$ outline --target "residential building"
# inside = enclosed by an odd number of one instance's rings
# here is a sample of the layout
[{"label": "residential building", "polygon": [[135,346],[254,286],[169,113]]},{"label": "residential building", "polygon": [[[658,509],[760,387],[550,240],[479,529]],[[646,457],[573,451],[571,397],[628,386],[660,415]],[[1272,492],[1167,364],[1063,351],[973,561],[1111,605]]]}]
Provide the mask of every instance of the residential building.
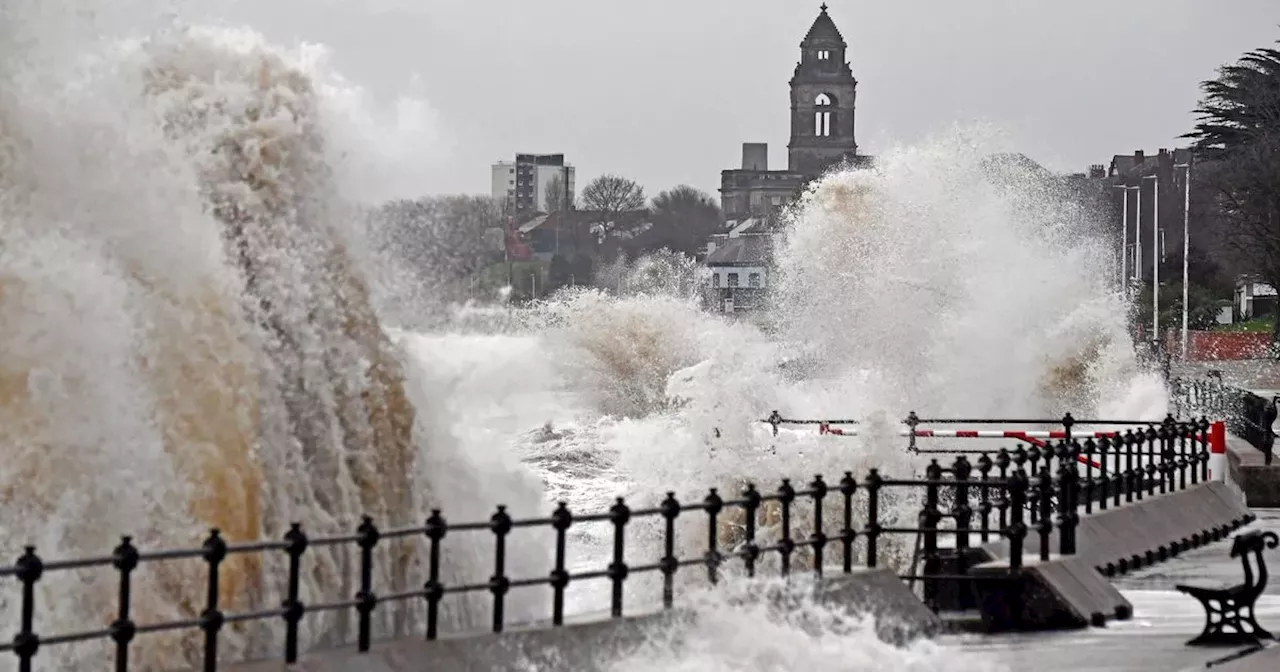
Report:
[{"label": "residential building", "polygon": [[1276,314],[1277,305],[1277,292],[1275,288],[1268,284],[1251,277],[1245,276],[1237,279],[1233,305],[1240,320],[1245,321]]},{"label": "residential building", "polygon": [[[1118,224],[1116,234],[1118,241],[1123,240],[1124,266],[1129,283],[1150,282],[1158,263],[1162,282],[1172,279],[1181,282],[1181,260],[1185,214],[1186,164],[1193,162],[1191,149],[1181,148],[1171,150],[1161,148],[1153,155],[1137,149],[1133,154],[1113,156],[1107,168],[1105,182],[1109,189]],[[1196,225],[1203,216],[1193,189],[1189,233],[1192,247],[1202,248],[1207,242],[1204,227]]]},{"label": "residential building", "polygon": [[726,233],[713,236],[708,244],[708,252],[705,263],[709,270],[708,284],[704,292],[706,306],[712,311],[730,313],[748,311],[762,307],[769,287],[769,269],[772,259],[772,252],[778,233],[766,230],[752,230],[759,227],[759,220],[751,220],[736,226]]},{"label": "residential building", "polygon": [[493,198],[507,203],[512,213],[516,215],[535,212],[548,212],[554,205],[547,202],[547,185],[558,178],[562,187],[567,181],[570,200],[575,193],[575,168],[565,162],[564,154],[517,154],[514,162],[498,162],[491,167],[492,181],[491,191]]}]

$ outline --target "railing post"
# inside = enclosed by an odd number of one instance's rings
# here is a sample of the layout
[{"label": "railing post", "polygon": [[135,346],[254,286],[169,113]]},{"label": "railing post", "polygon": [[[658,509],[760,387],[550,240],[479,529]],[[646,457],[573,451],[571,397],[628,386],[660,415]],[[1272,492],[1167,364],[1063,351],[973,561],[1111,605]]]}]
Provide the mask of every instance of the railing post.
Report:
[{"label": "railing post", "polygon": [[1210,423],[1205,416],[1202,415],[1198,424],[1200,431],[1200,440],[1197,453],[1200,461],[1201,479],[1204,483],[1210,480],[1209,468],[1210,456],[1210,448],[1209,435]]},{"label": "railing post", "polygon": [[1148,449],[1148,453],[1146,465],[1147,489],[1147,494],[1153,497],[1156,493],[1157,482],[1156,475],[1158,472],[1158,467],[1156,461],[1156,457],[1159,452],[1156,447],[1158,438],[1158,432],[1154,427],[1148,426],[1146,434]]},{"label": "railing post", "polygon": [[781,573],[783,577],[789,576],[790,572],[791,557],[795,549],[795,545],[791,532],[791,506],[795,498],[795,491],[789,479],[783,479],[778,491],[780,507],[781,527],[781,538],[778,543]]},{"label": "railing post", "polygon": [[1086,474],[1084,482],[1085,507],[1086,515],[1090,515],[1093,511],[1095,498],[1094,458],[1097,453],[1098,443],[1091,437],[1086,439],[1083,445],[1083,452],[1085,456],[1085,468]]},{"label": "railing post", "polygon": [[979,512],[981,516],[980,539],[983,544],[989,542],[990,526],[990,517],[993,510],[991,499],[989,483],[993,462],[987,454],[983,453],[976,462],[982,484],[980,495]]},{"label": "railing post", "polygon": [[287,664],[297,662],[298,652],[298,627],[306,608],[300,600],[300,582],[301,558],[308,545],[308,539],[300,524],[295,522],[290,527],[284,538],[288,545],[285,550],[288,556],[288,570],[286,598],[282,606],[284,611],[282,616],[285,622],[285,658]]},{"label": "railing post", "polygon": [[1160,491],[1162,495],[1176,490],[1176,479],[1174,478],[1176,469],[1176,455],[1174,449],[1174,436],[1173,425],[1174,421],[1172,415],[1168,415],[1158,431],[1159,440],[1161,447],[1161,476]]},{"label": "railing post", "polygon": [[1021,569],[1025,538],[1029,530],[1024,522],[1024,513],[1027,507],[1028,501],[1027,497],[1029,484],[1026,474],[1020,469],[1015,469],[1008,479],[1006,488],[1009,501],[1010,523],[1001,530],[1009,540],[1009,569],[1014,570]]},{"label": "railing post", "polygon": [[960,455],[955,460],[952,468],[955,485],[955,494],[952,513],[956,526],[956,549],[961,551],[970,547],[970,528],[972,524],[973,510],[969,505],[970,482],[972,475],[972,466],[964,456]]},{"label": "railing post", "polygon": [[[371,517],[366,515],[357,530],[358,536],[357,544],[361,551],[360,572],[360,591],[356,594],[358,621],[358,650],[366,653],[371,645],[372,623],[372,613],[378,604],[378,598],[373,589],[372,581],[373,565],[373,550],[380,539],[380,534]],[[495,633],[501,630],[501,599],[495,592]],[[501,536],[498,541],[499,555],[503,554],[504,542]],[[500,566],[497,573],[501,574],[502,570]]]},{"label": "railing post", "polygon": [[744,508],[744,515],[746,531],[746,539],[743,558],[748,577],[755,577],[755,564],[760,554],[759,547],[755,542],[756,530],[756,518],[762,497],[754,485],[749,483],[746,487],[743,496],[745,501]]},{"label": "railing post", "polygon": [[202,556],[207,564],[208,571],[206,603],[206,607],[199,617],[199,626],[204,632],[204,672],[217,672],[218,635],[224,623],[223,613],[219,609],[219,571],[220,565],[227,555],[227,546],[218,529],[212,529],[209,536],[202,546]]},{"label": "railing post", "polygon": [[1101,491],[1101,495],[1099,499],[1099,509],[1103,511],[1108,510],[1108,502],[1111,497],[1112,483],[1109,472],[1108,461],[1110,458],[1108,451],[1111,445],[1111,439],[1107,436],[1102,436],[1097,443],[1099,469],[1098,486]]},{"label": "railing post", "polygon": [[1198,472],[1192,449],[1195,441],[1189,440],[1193,438],[1191,426],[1187,422],[1183,421],[1178,424],[1179,458],[1181,488],[1186,489],[1188,481],[1188,467],[1190,467],[1189,476],[1189,482],[1193,485],[1198,484]]},{"label": "railing post", "polygon": [[[1138,440],[1132,429],[1128,429],[1124,437],[1125,455],[1125,483],[1124,487],[1125,503],[1132,503],[1134,500],[1134,492],[1138,484],[1138,477],[1135,468],[1135,452]],[[1115,504],[1119,507],[1119,500]]]},{"label": "railing post", "polygon": [[22,584],[22,597],[20,623],[20,631],[14,638],[14,652],[19,657],[19,672],[31,672],[33,659],[40,647],[40,637],[34,632],[35,586],[42,576],[44,569],[43,562],[35,552],[35,546],[25,546],[25,552],[16,563],[17,577]]},{"label": "railing post", "polygon": [[620,619],[623,615],[624,583],[629,573],[629,568],[625,561],[625,538],[626,528],[631,516],[631,510],[625,503],[624,498],[618,497],[615,503],[610,509],[610,520],[614,527],[613,552],[612,562],[607,569],[607,575],[611,582],[611,617]]},{"label": "railing post", "polygon": [[1075,534],[1078,518],[1077,488],[1079,478],[1075,460],[1063,462],[1059,472],[1059,483],[1058,510],[1060,555],[1072,555],[1076,553],[1076,543]]},{"label": "railing post", "polygon": [[[665,610],[673,608],[674,588],[674,576],[679,567],[679,561],[675,554],[675,521],[679,514],[681,507],[673,492],[668,491],[659,508],[664,521],[664,553],[660,563],[660,570],[663,576],[663,605]],[[754,518],[752,510],[748,507],[747,514],[749,535],[748,542],[754,549],[752,529]],[[748,484],[748,492],[754,493],[754,487]],[[758,493],[756,493],[756,503],[758,504]]]},{"label": "railing post", "polygon": [[1038,445],[1032,445],[1026,452],[1031,473],[1039,473],[1041,466],[1040,461],[1043,456],[1047,462],[1051,451],[1043,451]]},{"label": "railing post", "polygon": [[[429,540],[428,581],[424,584],[425,597],[427,601],[427,626],[425,638],[434,641],[438,636],[438,616],[440,603],[444,593],[444,588],[440,580],[441,551],[440,547],[442,539],[447,535],[448,526],[439,509],[433,509],[425,524],[425,534]],[[563,570],[563,548],[564,532],[557,527],[557,568]],[[558,594],[562,596],[563,586],[557,586],[554,580],[557,576],[552,572],[553,584]],[[566,574],[564,583],[568,583]],[[565,508],[562,501],[560,508]]]},{"label": "railing post", "polygon": [[117,619],[109,626],[110,634],[116,645],[115,666],[117,672],[128,672],[129,646],[136,633],[136,626],[130,616],[131,600],[131,574],[139,564],[139,552],[131,542],[131,536],[123,536],[121,542],[112,552],[113,565],[119,573],[119,581]]},{"label": "railing post", "polygon": [[505,598],[510,586],[510,581],[505,572],[506,538],[512,527],[512,520],[504,505],[499,505],[496,512],[491,516],[489,528],[494,535],[495,548],[494,557],[494,573],[490,578],[488,586],[493,598],[492,623],[492,631],[496,633],[502,632],[505,622]]},{"label": "railing post", "polygon": [[871,468],[867,477],[866,488],[868,496],[868,520],[865,535],[867,541],[866,546],[867,559],[866,564],[867,568],[873,569],[877,567],[878,543],[881,527],[879,519],[879,499],[882,479],[877,468]]},{"label": "railing post", "polygon": [[[440,542],[446,535],[448,526],[439,509],[433,509],[425,524],[425,534],[429,540],[428,581],[424,584],[425,597],[427,601],[427,626],[425,638],[434,641],[438,636],[438,616],[440,602],[444,594],[444,588],[440,581],[440,573],[441,555]],[[563,532],[558,530],[557,539],[557,557],[561,562],[557,566],[562,567]],[[553,572],[553,587],[555,576]],[[563,588],[557,588],[558,593]]]},{"label": "railing post", "polygon": [[919,526],[921,530],[923,565],[925,577],[923,581],[923,596],[926,604],[933,606],[936,600],[937,586],[931,575],[938,574],[939,555],[938,550],[938,524],[942,516],[939,507],[939,490],[943,472],[941,467],[935,458],[926,469],[925,501],[918,515]]},{"label": "railing post", "polygon": [[711,488],[703,503],[703,507],[708,515],[708,551],[704,559],[710,583],[718,584],[718,568],[721,564],[722,558],[718,550],[718,529],[717,518],[723,507],[723,500],[715,488]]},{"label": "railing post", "polygon": [[[1009,494],[1006,490],[995,504],[998,511],[998,530],[1002,531],[1009,525],[1009,512],[1011,505]],[[998,478],[1003,481],[1007,481],[1009,477],[1009,469],[1011,462],[1010,454],[1007,449],[1001,448],[997,454],[996,465],[999,470]]]},{"label": "railing post", "polygon": [[821,577],[823,573],[823,556],[824,548],[828,540],[823,528],[823,501],[828,491],[828,487],[821,474],[817,474],[809,485],[813,506],[813,531],[809,537],[810,545],[813,550],[813,567],[816,576]]},{"label": "railing post", "polygon": [[845,574],[852,573],[853,544],[856,539],[857,533],[854,528],[852,516],[852,502],[857,488],[856,481],[850,471],[846,471],[840,482],[839,488],[842,495],[843,505],[843,528],[841,532],[841,538],[843,557],[843,564],[842,569]]},{"label": "railing post", "polygon": [[[565,501],[560,501],[551,515],[552,526],[556,533],[554,567],[549,577],[553,593],[553,626],[563,625],[565,599],[564,594],[571,579],[566,567],[567,533],[573,523],[573,516]],[[432,546],[433,556],[432,568],[435,572],[438,580],[438,547],[434,542]],[[663,501],[663,516],[667,515],[666,507],[669,502]],[[670,534],[666,543],[670,544]]]},{"label": "railing post", "polygon": [[1050,557],[1050,537],[1053,530],[1052,513],[1052,500],[1054,493],[1053,479],[1048,465],[1041,467],[1036,487],[1039,513],[1037,524],[1040,537],[1040,560],[1047,561]]}]

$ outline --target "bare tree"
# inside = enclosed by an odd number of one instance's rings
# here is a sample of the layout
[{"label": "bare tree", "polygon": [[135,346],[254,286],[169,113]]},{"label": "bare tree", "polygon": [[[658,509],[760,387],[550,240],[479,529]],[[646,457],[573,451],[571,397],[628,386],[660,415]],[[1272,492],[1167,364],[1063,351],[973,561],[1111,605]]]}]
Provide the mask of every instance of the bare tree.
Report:
[{"label": "bare tree", "polygon": [[[1265,48],[1248,52],[1236,63],[1222,67],[1217,78],[1202,83],[1204,96],[1197,110],[1199,120],[1193,131],[1184,136],[1192,139],[1197,158],[1203,160],[1193,179],[1203,184],[1213,195],[1213,206],[1220,219],[1220,244],[1247,270],[1275,287],[1280,287],[1280,49]],[[1280,340],[1280,319],[1272,337]]]},{"label": "bare tree", "polygon": [[582,192],[582,202],[586,209],[598,212],[598,224],[602,225],[606,234],[610,233],[619,223],[624,213],[645,208],[646,200],[643,188],[634,181],[611,174],[607,174],[594,179]]},{"label": "bare tree", "polygon": [[713,198],[704,192],[687,185],[680,185],[657,195],[649,208],[655,240],[661,240],[661,247],[696,257],[708,239],[719,227],[721,215],[720,208]]}]

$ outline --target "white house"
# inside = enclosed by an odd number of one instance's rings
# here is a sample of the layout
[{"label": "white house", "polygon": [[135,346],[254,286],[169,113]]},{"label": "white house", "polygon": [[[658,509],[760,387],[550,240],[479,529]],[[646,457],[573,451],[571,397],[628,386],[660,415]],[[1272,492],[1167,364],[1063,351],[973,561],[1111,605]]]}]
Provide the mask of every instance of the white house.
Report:
[{"label": "white house", "polygon": [[1235,292],[1235,307],[1242,320],[1248,320],[1258,316],[1275,313],[1277,302],[1277,292],[1275,288],[1266,283],[1254,281],[1250,278],[1241,278],[1237,280]]},{"label": "white house", "polygon": [[730,313],[751,310],[760,306],[769,286],[769,265],[776,234],[758,231],[763,220],[752,218],[738,222],[730,221],[728,233],[713,235],[709,241],[705,263],[709,270],[706,291],[709,306],[713,311]]}]

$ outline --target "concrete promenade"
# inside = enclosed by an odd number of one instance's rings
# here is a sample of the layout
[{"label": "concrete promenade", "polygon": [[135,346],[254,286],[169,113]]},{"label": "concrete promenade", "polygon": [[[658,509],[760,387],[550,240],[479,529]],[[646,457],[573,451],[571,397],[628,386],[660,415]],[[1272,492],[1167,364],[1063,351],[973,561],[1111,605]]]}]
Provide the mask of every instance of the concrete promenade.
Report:
[{"label": "concrete promenade", "polygon": [[[1229,539],[1193,550],[1168,561],[1121,577],[1114,582],[1135,608],[1132,620],[1111,622],[1105,628],[994,637],[955,635],[941,637],[939,642],[966,655],[980,656],[1009,669],[1043,672],[1171,670],[1205,669],[1209,664],[1231,655],[1236,649],[1188,647],[1185,642],[1201,632],[1205,615],[1197,601],[1174,590],[1175,584],[1228,585],[1239,583],[1242,578],[1240,561],[1229,557]],[[1280,669],[1280,648],[1275,648],[1213,667],[1228,672],[1275,672]],[[1257,617],[1264,626],[1280,633],[1280,580],[1273,579],[1258,604]],[[1241,530],[1269,529],[1280,533],[1280,510],[1254,510],[1259,520]],[[1268,552],[1274,577],[1280,567],[1280,552]]]}]

